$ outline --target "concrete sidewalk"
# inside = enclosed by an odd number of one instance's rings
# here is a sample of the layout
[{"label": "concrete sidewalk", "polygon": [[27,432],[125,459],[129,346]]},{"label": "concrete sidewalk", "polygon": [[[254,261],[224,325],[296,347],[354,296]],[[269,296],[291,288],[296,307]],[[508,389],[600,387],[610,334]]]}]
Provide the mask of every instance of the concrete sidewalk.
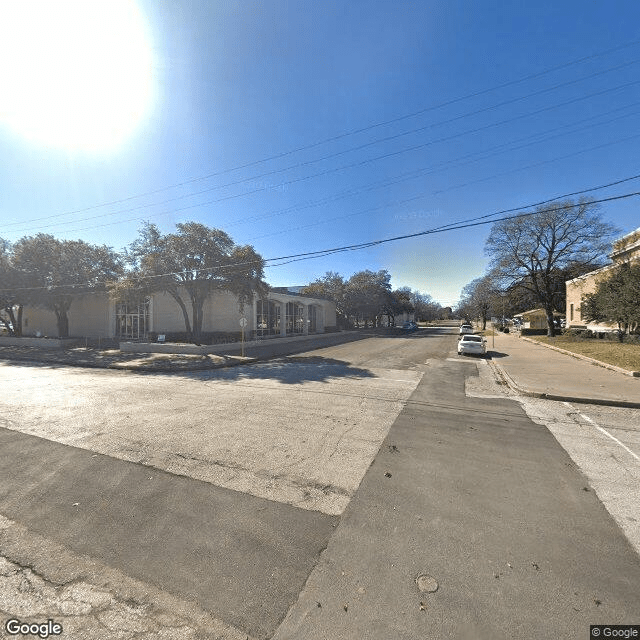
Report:
[{"label": "concrete sidewalk", "polygon": [[630,376],[557,351],[514,334],[499,333],[487,339],[488,353],[491,363],[511,388],[524,395],[564,401],[578,402],[635,408],[640,408],[640,378]]}]

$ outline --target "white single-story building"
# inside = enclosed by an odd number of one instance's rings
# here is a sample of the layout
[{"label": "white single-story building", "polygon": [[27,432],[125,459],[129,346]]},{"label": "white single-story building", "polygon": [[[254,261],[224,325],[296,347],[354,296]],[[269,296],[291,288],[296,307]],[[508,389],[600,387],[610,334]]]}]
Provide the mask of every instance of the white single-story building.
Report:
[{"label": "white single-story building", "polygon": [[[545,309],[541,308],[537,308],[514,315],[514,319],[519,319],[523,329],[533,329],[538,330],[547,329],[547,318]],[[561,318],[562,314],[554,311],[554,318],[557,320]]]},{"label": "white single-story building", "polygon": [[[242,330],[241,319],[246,318],[245,335],[261,338],[322,333],[336,327],[336,311],[334,302],[305,296],[279,289],[270,291],[263,299],[256,299],[241,312],[235,295],[229,292],[221,291],[211,294],[204,303],[202,333],[236,333]],[[112,338],[123,340],[145,340],[152,334],[184,333],[186,329],[182,309],[168,293],[154,293],[139,304],[120,303],[109,298],[107,292],[97,292],[80,296],[74,300],[68,313],[69,323],[69,337]],[[23,335],[57,337],[56,314],[43,308],[26,307],[23,313]],[[182,296],[192,322],[191,306],[188,295],[184,291]]]}]

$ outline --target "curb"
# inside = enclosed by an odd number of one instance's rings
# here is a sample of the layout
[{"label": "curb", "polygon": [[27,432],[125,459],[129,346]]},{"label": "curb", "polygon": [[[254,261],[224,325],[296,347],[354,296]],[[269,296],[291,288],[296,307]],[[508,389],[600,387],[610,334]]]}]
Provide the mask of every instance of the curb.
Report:
[{"label": "curb", "polygon": [[105,365],[98,364],[91,362],[81,362],[39,359],[33,358],[21,358],[15,357],[0,357],[0,362],[16,362],[35,363],[41,365],[64,366],[91,369],[98,369],[114,371],[124,371],[142,373],[180,373],[187,372],[208,371],[247,364],[253,364],[262,360],[261,358],[246,358],[243,360],[231,361],[209,366],[200,366],[202,367],[190,366],[181,368],[166,366],[151,367],[131,365],[120,365],[116,363]]},{"label": "curb", "polygon": [[589,404],[627,408],[632,408],[636,409],[640,408],[640,402],[635,402],[619,400],[599,399],[558,395],[532,391],[517,384],[506,371],[503,367],[489,358],[487,360],[498,376],[503,379],[507,386],[518,393],[524,396],[555,401]]},{"label": "curb", "polygon": [[[55,359],[50,360],[39,357],[21,357],[14,355],[5,356],[0,354],[0,362],[31,362],[42,365],[65,366],[92,369],[100,369],[114,371],[122,371],[140,373],[182,373],[204,371],[210,371],[237,366],[254,364],[288,357],[307,350],[313,350],[330,346],[335,346],[355,341],[350,339],[343,342],[338,342],[334,345],[327,345],[311,346],[305,343],[311,342],[315,338],[311,338],[291,343],[299,345],[299,348],[293,347],[291,351],[286,353],[273,353],[257,356],[247,356],[242,360],[237,356],[230,356],[238,359],[216,364],[211,364],[207,366],[187,365],[183,367],[176,367],[175,365],[153,366],[122,364],[115,362],[108,364],[101,364],[93,362],[78,362],[73,360]],[[350,336],[360,333],[355,331],[341,332]],[[336,334],[323,334],[330,337]],[[151,354],[145,353],[140,353],[141,356]]]},{"label": "curb", "polygon": [[633,377],[640,377],[640,371],[630,371],[617,366],[606,363],[596,359],[569,351],[558,347],[534,340],[523,336],[519,338],[533,344],[539,345],[564,354],[569,355],[578,359],[589,362],[594,365],[599,366]]}]

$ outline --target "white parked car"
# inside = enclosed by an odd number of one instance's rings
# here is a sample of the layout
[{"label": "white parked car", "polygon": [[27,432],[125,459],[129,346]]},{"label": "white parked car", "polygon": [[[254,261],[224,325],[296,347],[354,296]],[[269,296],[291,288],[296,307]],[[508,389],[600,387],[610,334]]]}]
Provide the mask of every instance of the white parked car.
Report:
[{"label": "white parked car", "polygon": [[486,341],[481,335],[464,335],[459,339],[458,346],[458,355],[465,355],[470,354],[485,355],[486,353]]},{"label": "white parked car", "polygon": [[464,324],[460,326],[459,333],[460,335],[471,334],[474,332],[473,327],[469,324]]}]

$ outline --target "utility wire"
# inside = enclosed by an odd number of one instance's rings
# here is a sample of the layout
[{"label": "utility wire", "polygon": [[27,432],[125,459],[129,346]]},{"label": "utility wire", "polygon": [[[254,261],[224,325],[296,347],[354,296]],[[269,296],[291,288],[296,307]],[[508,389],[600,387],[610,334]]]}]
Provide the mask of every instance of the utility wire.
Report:
[{"label": "utility wire", "polygon": [[[529,112],[443,137],[363,160],[299,177],[283,182],[282,186],[288,186],[319,177],[345,170],[354,168],[414,151],[436,144],[450,141],[470,134],[477,133],[572,104],[632,86],[640,84],[640,79],[631,82],[588,94]],[[168,204],[189,197],[200,195],[224,188],[238,185],[250,181],[256,180],[306,164],[313,164],[316,160],[305,163],[256,175],[248,178],[209,188],[184,196],[180,196],[158,203],[150,204],[98,215],[78,220],[50,224],[38,228],[43,229],[84,221],[92,220],[130,212],[154,206]],[[215,204],[265,191],[269,187],[262,187],[256,189],[226,196],[204,203],[199,203],[175,210],[154,215],[166,215],[183,210],[205,206],[209,204]],[[82,231],[89,229],[147,219],[145,217],[127,219],[101,225],[74,229],[68,232]],[[33,227],[15,230],[21,234]],[[25,223],[7,223],[7,227]]]},{"label": "utility wire", "polygon": [[[307,150],[367,131],[411,118],[508,87],[516,85],[586,61],[604,56],[640,44],[640,39],[604,51],[577,59],[518,79],[465,95],[395,118],[345,132],[314,143],[296,148],[261,159],[150,191],[103,203],[54,215],[33,219],[32,222],[71,215],[127,202],[139,198],[160,193],[229,173],[261,164]],[[545,89],[472,112],[410,131],[366,144],[353,150],[405,135],[431,127],[451,122],[473,115],[560,88],[637,63],[638,59],[626,63]],[[180,197],[188,197],[202,193],[197,191],[195,194],[187,194]],[[271,175],[271,172],[260,176]],[[249,181],[257,178],[247,178]],[[349,150],[337,154],[347,153]]]},{"label": "utility wire", "polygon": [[[584,149],[557,157],[545,160],[529,165],[511,170],[502,174],[498,174],[480,179],[476,182],[486,181],[498,177],[548,164],[580,155],[638,138],[640,134],[628,137]],[[146,220],[146,218],[134,218],[129,220],[121,220],[119,221],[75,229],[69,232],[81,231],[109,226],[113,226],[127,221]],[[162,214],[156,215],[165,215],[174,214],[184,210],[190,209],[206,205],[191,205],[180,209],[168,211]],[[471,182],[450,188],[458,188],[471,185]],[[427,194],[422,196],[439,194],[440,190]],[[278,232],[270,235],[278,235],[282,232]],[[214,203],[220,202],[220,200],[215,200]],[[346,217],[352,217],[349,213]],[[258,238],[267,237],[265,236],[259,236]],[[382,185],[386,187],[391,185]],[[395,182],[390,183],[395,185]],[[446,188],[441,191],[446,191]]]},{"label": "utility wire", "polygon": [[[508,171],[441,189],[428,193],[424,193],[406,201],[402,201],[393,204],[401,204],[408,201],[435,195],[508,175],[579,155],[638,138],[640,134],[632,136],[584,149],[562,156],[519,167]],[[376,207],[323,220],[302,226],[291,228],[251,237],[246,241],[249,242],[290,232],[302,230],[335,222],[374,211],[381,207]],[[564,134],[560,134],[543,139],[509,148],[499,153],[504,153],[547,141]],[[462,163],[457,162],[455,166],[463,166],[484,160],[498,154],[490,154],[477,159]],[[575,133],[583,130],[586,128],[578,128],[568,133]],[[437,169],[428,173],[434,174]],[[420,174],[425,175],[426,171]],[[445,166],[441,168],[451,168]]]},{"label": "utility wire", "polygon": [[[494,218],[494,216],[509,212],[521,211],[573,195],[581,194],[605,188],[640,178],[639,174],[607,184],[556,197],[520,207],[500,211],[419,232],[382,239],[309,252],[294,254],[272,258],[255,260],[201,269],[196,268],[187,271],[141,276],[140,280],[149,280],[174,276],[182,276],[188,273],[206,273],[244,266],[257,265],[262,265],[266,268],[285,265],[294,262],[323,257],[349,251],[355,251],[380,245],[442,232],[468,228],[535,215],[537,211],[528,212]],[[0,289],[0,292],[47,290],[52,290],[60,288],[77,288],[108,284],[104,281],[95,283],[76,283],[43,287],[19,287],[11,289]],[[590,205],[620,200],[640,196],[640,191],[588,201]],[[550,212],[559,211],[581,206],[581,203],[569,205],[565,204],[546,209]],[[266,264],[270,262],[275,264]]]},{"label": "utility wire", "polygon": [[[478,218],[457,223],[453,226],[440,227],[420,232],[412,233],[374,241],[312,252],[308,252],[275,258],[269,259],[269,261],[288,260],[291,262],[300,260],[309,257],[320,257],[337,253],[363,249],[401,240],[408,239],[441,232],[461,229],[484,225],[502,221],[535,215],[538,212],[534,211],[528,213],[524,213],[487,220],[474,222],[470,221]],[[640,191],[629,193],[591,201],[589,204],[596,204],[624,199],[640,195]],[[579,206],[579,204],[569,206],[565,205],[554,208],[546,209],[551,212]],[[283,262],[280,264],[268,266],[281,266],[289,262]]]}]

